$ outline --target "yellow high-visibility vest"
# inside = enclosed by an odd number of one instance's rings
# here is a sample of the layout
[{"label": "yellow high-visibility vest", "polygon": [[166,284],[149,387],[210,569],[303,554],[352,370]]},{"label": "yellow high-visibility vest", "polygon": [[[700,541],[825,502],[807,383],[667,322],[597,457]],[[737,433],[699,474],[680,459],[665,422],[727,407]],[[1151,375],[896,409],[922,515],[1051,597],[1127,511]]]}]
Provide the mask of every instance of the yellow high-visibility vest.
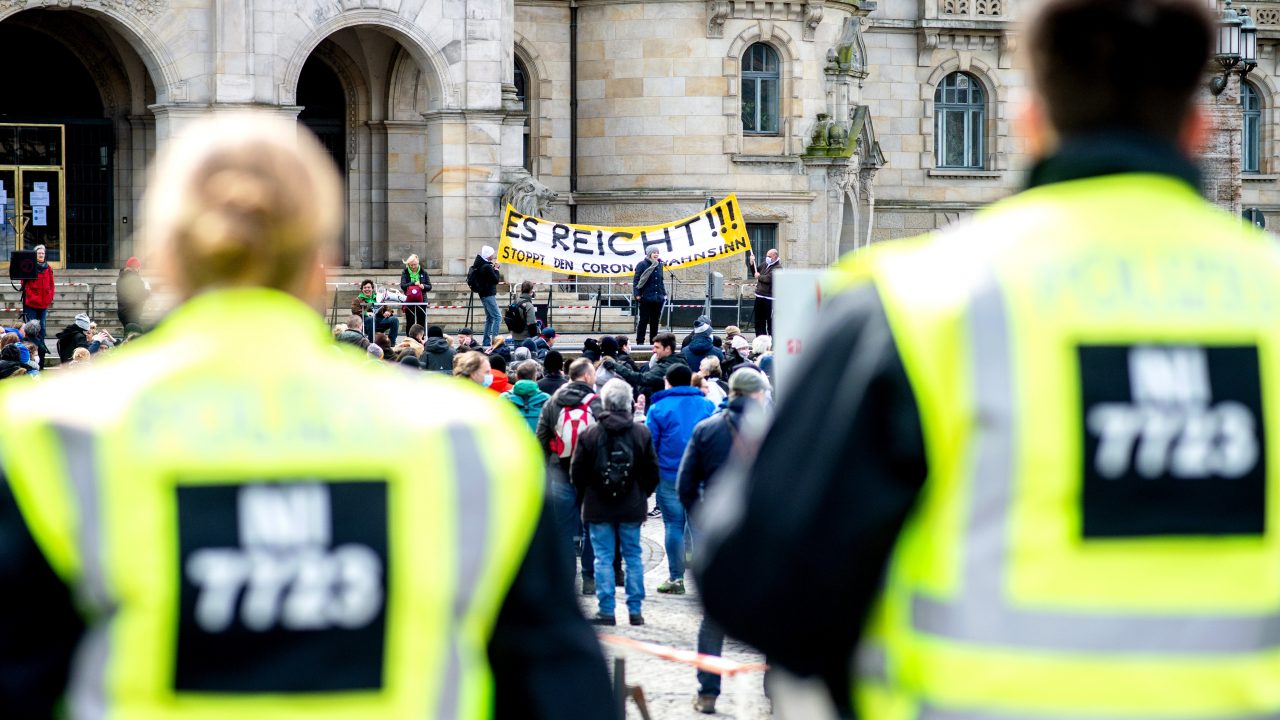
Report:
[{"label": "yellow high-visibility vest", "polygon": [[[493,680],[486,653],[498,612],[523,559],[541,511],[543,485],[541,451],[516,414],[476,385],[422,374],[412,377],[336,348],[316,314],[295,298],[267,289],[206,292],[175,311],[156,331],[94,366],[0,395],[0,460],[28,528],[53,569],[71,587],[88,621],[66,698],[72,717],[129,720],[259,718],[480,718],[492,715]],[[492,451],[489,438],[501,438],[501,454]]]},{"label": "yellow high-visibility vest", "polygon": [[930,237],[879,246],[841,265],[832,285],[875,284],[919,407],[929,476],[896,546],[855,665],[855,702],[867,720],[1226,719],[1280,717],[1280,262],[1280,254],[1266,237],[1205,203],[1189,185],[1169,177],[1130,173],[1042,186],[994,205],[960,226]]}]

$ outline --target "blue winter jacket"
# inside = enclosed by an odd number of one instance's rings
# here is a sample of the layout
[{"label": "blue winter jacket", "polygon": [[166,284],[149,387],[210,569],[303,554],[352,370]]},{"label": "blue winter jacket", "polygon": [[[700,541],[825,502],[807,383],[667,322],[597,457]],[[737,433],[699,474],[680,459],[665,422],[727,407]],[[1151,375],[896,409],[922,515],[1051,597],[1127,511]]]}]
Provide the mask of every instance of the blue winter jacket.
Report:
[{"label": "blue winter jacket", "polygon": [[707,400],[700,389],[687,386],[673,388],[654,394],[646,421],[651,434],[658,461],[660,476],[663,480],[672,481],[676,479],[685,449],[698,423],[715,412],[715,405]]},{"label": "blue winter jacket", "polygon": [[725,358],[723,352],[719,349],[714,347],[711,336],[709,332],[705,334],[695,335],[683,351],[686,362],[692,371],[697,372],[703,359],[708,356],[715,356],[723,363]]}]

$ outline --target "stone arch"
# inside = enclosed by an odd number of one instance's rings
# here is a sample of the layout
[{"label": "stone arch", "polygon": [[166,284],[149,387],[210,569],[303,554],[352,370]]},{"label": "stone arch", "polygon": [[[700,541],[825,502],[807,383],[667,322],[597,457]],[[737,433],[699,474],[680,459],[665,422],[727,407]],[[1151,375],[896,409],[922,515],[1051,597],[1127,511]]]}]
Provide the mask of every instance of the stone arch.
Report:
[{"label": "stone arch", "polygon": [[1007,154],[1005,145],[1008,141],[1008,133],[1001,131],[1007,123],[1007,88],[1000,82],[997,71],[989,64],[967,53],[958,53],[935,67],[922,85],[920,98],[924,108],[922,127],[924,138],[924,154],[928,159],[928,168],[936,167],[936,118],[934,106],[937,88],[944,78],[956,72],[964,73],[977,81],[982,87],[986,101],[984,136],[984,171],[1007,170]]},{"label": "stone arch", "polygon": [[782,27],[771,21],[761,20],[745,29],[732,39],[723,61],[723,75],[726,79],[727,91],[723,109],[729,131],[728,139],[732,147],[731,152],[742,152],[744,136],[741,120],[740,78],[742,56],[749,47],[758,42],[766,43],[778,53],[780,62],[779,83],[779,134],[783,140],[781,154],[797,153],[803,150],[803,134],[799,131],[803,119],[803,106],[801,88],[804,77],[799,49],[793,37]]},{"label": "stone arch", "polygon": [[537,50],[536,45],[517,31],[514,36],[514,54],[525,68],[528,75],[526,79],[528,98],[530,153],[533,168],[532,173],[537,177],[543,158],[548,157],[545,150],[552,137],[552,123],[549,113],[553,86],[550,72],[546,65],[545,59]]},{"label": "stone arch", "polygon": [[387,34],[398,42],[414,59],[427,82],[430,92],[432,109],[456,108],[460,105],[457,88],[450,77],[448,65],[442,52],[420,27],[397,14],[388,10],[366,9],[343,12],[314,27],[295,48],[290,57],[278,91],[280,103],[285,106],[295,102],[298,79],[303,66],[313,51],[327,38],[345,28],[371,27]]},{"label": "stone arch", "polygon": [[333,43],[320,43],[313,51],[313,55],[332,69],[337,76],[347,96],[348,109],[346,121],[347,127],[347,167],[353,170],[358,152],[358,131],[361,125],[371,118],[371,91],[366,81],[364,72],[343,48]]},{"label": "stone arch", "polygon": [[141,15],[131,12],[124,12],[112,7],[101,5],[88,7],[76,2],[71,8],[64,10],[54,7],[37,6],[0,9],[0,23],[22,13],[34,10],[77,12],[89,16],[113,29],[133,50],[143,62],[155,91],[155,103],[179,102],[187,100],[187,87],[176,74],[174,61],[165,43],[157,37]]}]

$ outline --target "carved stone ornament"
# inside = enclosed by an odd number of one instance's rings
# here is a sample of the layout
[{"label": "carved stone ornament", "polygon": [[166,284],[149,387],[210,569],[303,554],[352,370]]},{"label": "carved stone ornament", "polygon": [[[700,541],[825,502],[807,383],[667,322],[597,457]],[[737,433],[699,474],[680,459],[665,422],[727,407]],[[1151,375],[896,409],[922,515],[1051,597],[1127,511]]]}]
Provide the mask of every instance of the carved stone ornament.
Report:
[{"label": "carved stone ornament", "polygon": [[862,17],[846,17],[842,26],[841,33],[836,44],[828,53],[828,70],[852,74],[863,78],[867,75],[866,48],[862,33]]},{"label": "carved stone ornament", "polygon": [[521,169],[514,180],[502,194],[500,211],[505,212],[505,208],[508,204],[514,207],[516,211],[526,216],[545,217],[551,203],[555,201],[558,196],[556,192],[544,185],[526,171]]},{"label": "carved stone ornament", "polygon": [[708,18],[707,23],[707,38],[723,38],[724,30],[725,23],[731,12],[731,4],[730,0],[707,0],[707,7]]},{"label": "carved stone ornament", "polygon": [[160,13],[168,7],[168,0],[0,0],[0,12],[30,8],[49,7],[58,7],[65,8],[76,7],[111,10],[120,13],[133,13],[139,15],[148,16]]},{"label": "carved stone ornament", "polygon": [[804,5],[804,23],[802,33],[802,39],[806,41],[814,41],[815,33],[821,22],[824,12],[821,0],[811,0]]}]

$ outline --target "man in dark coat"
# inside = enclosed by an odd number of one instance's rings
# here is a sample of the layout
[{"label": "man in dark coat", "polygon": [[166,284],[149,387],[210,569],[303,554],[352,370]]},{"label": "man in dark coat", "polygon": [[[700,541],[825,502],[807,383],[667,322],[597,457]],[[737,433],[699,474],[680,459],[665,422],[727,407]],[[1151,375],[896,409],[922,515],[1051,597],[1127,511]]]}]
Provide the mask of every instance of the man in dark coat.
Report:
[{"label": "man in dark coat", "polygon": [[551,350],[547,352],[543,362],[544,368],[544,377],[538,381],[539,389],[549,395],[554,395],[558,389],[568,383],[568,379],[563,372],[563,356],[559,351]]},{"label": "man in dark coat", "polygon": [[649,329],[650,343],[658,334],[658,327],[661,311],[666,298],[666,293],[663,276],[663,265],[657,249],[650,249],[647,257],[636,266],[633,282],[635,299],[639,302],[639,315],[636,338],[636,344],[644,343],[645,327]]},{"label": "man in dark coat", "polygon": [[773,275],[776,270],[781,269],[778,251],[774,249],[769,249],[766,254],[765,262],[761,265],[757,265],[754,254],[749,255],[751,270],[757,282],[755,293],[754,317],[756,336],[772,335],[773,328],[772,319],[774,293],[773,288]]},{"label": "man in dark coat", "polygon": [[122,327],[132,324],[142,325],[142,311],[151,294],[140,274],[141,266],[140,260],[136,257],[130,257],[119,274],[116,285],[117,301],[117,315]]},{"label": "man in dark coat", "polygon": [[453,359],[455,352],[444,337],[442,328],[432,325],[427,332],[427,337],[423,345],[423,351],[418,360],[422,369],[449,374],[452,370]]},{"label": "man in dark coat", "polygon": [[[752,432],[742,432],[747,422],[763,417],[768,381],[761,372],[745,369],[733,375],[730,381],[730,395],[728,405],[720,412],[698,423],[685,449],[678,473],[677,483],[680,502],[685,508],[692,527],[697,528],[695,510],[710,487],[716,474],[728,459],[735,443],[745,446],[754,443]],[[706,714],[714,714],[716,700],[720,692],[720,675],[698,671],[699,691],[694,703],[695,709]],[[722,628],[704,615],[698,634],[697,649],[699,653],[720,656],[725,634]]]},{"label": "man in dark coat", "polygon": [[666,373],[675,364],[688,366],[683,356],[676,352],[677,340],[673,334],[666,333],[655,336],[653,343],[654,354],[658,359],[654,366],[644,365],[637,369],[633,369],[609,357],[603,359],[603,367],[629,383],[645,396],[646,404],[650,402],[653,394],[664,390]]},{"label": "man in dark coat", "polygon": [[643,625],[644,572],[640,541],[640,527],[646,517],[647,499],[658,485],[657,461],[648,430],[633,420],[631,387],[622,381],[615,379],[606,383],[601,393],[603,410],[597,421],[583,433],[573,455],[570,474],[574,486],[583,498],[582,516],[595,548],[596,597],[600,606],[593,623],[615,626],[615,591],[613,557],[617,540],[626,566],[626,588],[630,625]]}]

